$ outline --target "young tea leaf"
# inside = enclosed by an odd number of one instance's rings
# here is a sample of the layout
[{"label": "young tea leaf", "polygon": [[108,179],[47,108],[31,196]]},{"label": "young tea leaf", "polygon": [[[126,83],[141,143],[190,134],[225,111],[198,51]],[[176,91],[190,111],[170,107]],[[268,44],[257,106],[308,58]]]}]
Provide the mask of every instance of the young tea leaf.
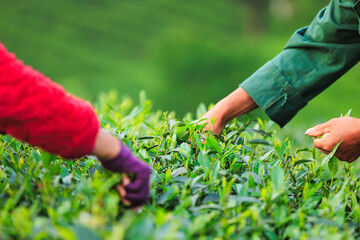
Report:
[{"label": "young tea leaf", "polygon": [[211,165],[210,160],[207,155],[204,151],[201,151],[198,156],[198,161],[202,168],[203,168],[205,173],[207,173],[209,170]]},{"label": "young tea leaf", "polygon": [[284,177],[284,173],[282,168],[276,166],[272,169],[271,178],[272,181],[275,186],[276,190],[279,192],[285,191],[284,190],[285,186]]},{"label": "young tea leaf", "polygon": [[329,160],[328,165],[332,178],[335,176],[338,171],[338,159],[334,156]]},{"label": "young tea leaf", "polygon": [[322,165],[324,165],[328,163],[335,154],[338,148],[341,143],[340,141],[328,155],[326,158],[324,158]]},{"label": "young tea leaf", "polygon": [[208,138],[207,137],[206,142],[207,146],[211,149],[221,154],[222,153],[222,149],[219,144],[217,140],[213,137],[212,136]]},{"label": "young tea leaf", "polygon": [[296,161],[294,164],[295,167],[296,165],[310,162],[314,162],[316,160],[310,159],[303,159]]}]

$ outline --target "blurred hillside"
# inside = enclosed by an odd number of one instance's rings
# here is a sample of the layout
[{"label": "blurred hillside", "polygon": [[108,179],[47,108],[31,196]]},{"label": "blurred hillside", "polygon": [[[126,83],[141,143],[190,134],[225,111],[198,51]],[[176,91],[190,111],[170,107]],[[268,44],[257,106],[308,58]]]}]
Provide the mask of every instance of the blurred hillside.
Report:
[{"label": "blurred hillside", "polygon": [[[215,103],[233,90],[245,79],[279,52],[295,30],[310,23],[317,12],[329,2],[325,0],[200,0],[195,1],[147,0],[120,1],[110,0],[62,0],[42,1],[38,0],[26,1],[0,0],[0,40],[22,60],[66,87],[71,92],[93,102],[100,92],[116,89],[120,95],[127,95],[136,100],[140,90],[145,90],[155,106],[165,111],[176,111],[179,118],[188,111],[195,112],[197,104],[202,102],[206,104]],[[356,94],[360,88],[360,73],[358,66],[313,101],[295,118],[292,124],[306,126],[335,117],[352,107],[354,116],[360,116],[360,102],[355,100]]]}]

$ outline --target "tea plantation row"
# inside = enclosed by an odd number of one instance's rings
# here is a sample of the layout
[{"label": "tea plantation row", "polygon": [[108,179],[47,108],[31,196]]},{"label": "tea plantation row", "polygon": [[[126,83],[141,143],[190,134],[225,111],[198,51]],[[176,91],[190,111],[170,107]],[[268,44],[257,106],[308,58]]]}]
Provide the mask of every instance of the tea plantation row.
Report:
[{"label": "tea plantation row", "polygon": [[[141,94],[140,105],[133,107],[129,98],[119,103],[114,93],[102,96],[96,107],[103,126],[123,141],[152,168],[150,200],[139,213],[134,213],[121,204],[115,186],[121,179],[121,175],[104,171],[97,160],[91,156],[74,161],[67,161],[17,141],[8,136],[0,136],[0,239],[220,239],[359,239],[360,208],[359,203],[359,184],[356,165],[339,163],[337,159],[322,154],[318,150],[306,148],[296,150],[289,139],[279,141],[271,129],[272,123],[259,120],[232,121],[226,128],[220,138],[208,133],[202,134],[202,126],[188,116],[183,120],[176,119],[173,113],[154,112],[150,108],[151,103]],[[207,110],[201,105],[197,108],[199,117]]]}]

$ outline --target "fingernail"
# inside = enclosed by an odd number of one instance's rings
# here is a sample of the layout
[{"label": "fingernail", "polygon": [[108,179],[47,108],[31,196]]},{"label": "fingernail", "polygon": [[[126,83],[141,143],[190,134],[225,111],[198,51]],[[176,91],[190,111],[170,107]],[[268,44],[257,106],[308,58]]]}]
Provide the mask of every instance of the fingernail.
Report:
[{"label": "fingernail", "polygon": [[305,134],[310,134],[313,130],[313,128],[310,128],[306,130]]}]

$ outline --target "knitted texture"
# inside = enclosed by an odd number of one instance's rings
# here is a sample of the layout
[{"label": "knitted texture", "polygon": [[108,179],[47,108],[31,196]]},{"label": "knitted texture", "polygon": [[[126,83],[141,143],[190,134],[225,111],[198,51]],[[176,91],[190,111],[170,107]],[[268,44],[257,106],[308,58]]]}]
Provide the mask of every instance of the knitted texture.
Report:
[{"label": "knitted texture", "polygon": [[42,74],[25,65],[20,61],[16,59],[15,55],[7,51],[4,46],[0,43],[0,132],[5,132],[20,140],[41,148],[51,153],[59,155],[65,158],[77,158],[91,153],[94,147],[96,136],[99,130],[99,122],[92,106],[86,102],[69,94],[59,85],[53,82]]}]

